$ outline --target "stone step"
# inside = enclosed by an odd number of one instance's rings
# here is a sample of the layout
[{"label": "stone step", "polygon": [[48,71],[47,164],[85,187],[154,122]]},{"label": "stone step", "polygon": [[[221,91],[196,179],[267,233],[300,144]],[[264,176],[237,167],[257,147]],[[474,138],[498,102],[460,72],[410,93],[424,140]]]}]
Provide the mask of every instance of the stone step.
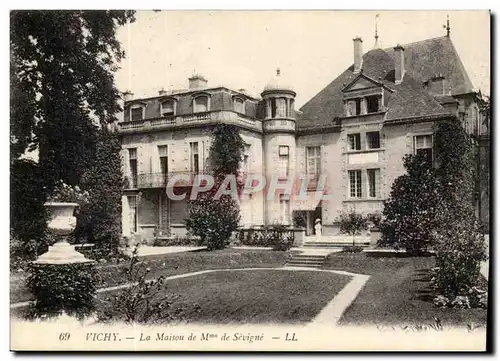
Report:
[{"label": "stone step", "polygon": [[323,263],[324,261],[324,259],[299,259],[293,258],[288,262],[294,262],[311,263]]},{"label": "stone step", "polygon": [[326,256],[325,255],[317,254],[299,254],[291,257],[293,258],[291,259],[313,259],[322,260],[326,258]]},{"label": "stone step", "polygon": [[[321,242],[323,243],[315,242],[307,242],[302,245],[302,247],[309,248],[340,248],[352,246],[354,245],[351,243],[331,243]],[[366,243],[355,243],[355,246],[367,247],[371,244],[368,242]]]},{"label": "stone step", "polygon": [[322,266],[322,264],[312,263],[300,263],[290,262],[286,264],[286,266],[291,267],[305,267],[314,268],[318,268]]}]

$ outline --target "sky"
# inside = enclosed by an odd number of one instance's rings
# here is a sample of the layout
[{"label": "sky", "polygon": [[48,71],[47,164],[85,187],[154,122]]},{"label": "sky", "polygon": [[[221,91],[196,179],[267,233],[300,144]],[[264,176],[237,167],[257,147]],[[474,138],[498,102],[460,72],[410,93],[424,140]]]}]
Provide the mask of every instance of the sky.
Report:
[{"label": "sky", "polygon": [[186,89],[189,77],[196,72],[208,77],[208,86],[222,85],[234,89],[246,89],[250,95],[258,96],[280,67],[282,79],[292,85],[297,94],[296,103],[299,107],[320,91],[353,62],[353,38],[360,35],[363,40],[363,52],[373,49],[376,14],[379,14],[378,23],[379,40],[383,48],[446,35],[446,15],[450,18],[451,38],[475,88],[486,94],[490,94],[490,16],[488,11],[366,11],[291,11],[197,11],[165,10],[158,12],[141,10],[136,13],[136,23],[119,29],[118,37],[127,55],[115,77],[119,91],[132,90],[134,97],[156,96],[159,89]]}]

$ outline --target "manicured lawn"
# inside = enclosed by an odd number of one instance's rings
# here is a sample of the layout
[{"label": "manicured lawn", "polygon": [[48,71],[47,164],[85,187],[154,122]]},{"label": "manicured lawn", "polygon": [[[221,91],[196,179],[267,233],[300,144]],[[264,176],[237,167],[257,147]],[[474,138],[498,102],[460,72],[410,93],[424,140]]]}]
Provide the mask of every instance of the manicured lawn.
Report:
[{"label": "manicured lawn", "polygon": [[339,323],[343,324],[409,325],[409,326],[434,324],[434,317],[439,318],[443,324],[466,326],[466,324],[485,325],[487,318],[487,310],[481,309],[470,309],[466,310],[437,308],[432,304],[433,295],[430,286],[429,270],[433,268],[435,261],[433,257],[409,257],[405,258],[387,257],[376,258],[367,256],[363,253],[357,254],[331,254],[325,263],[324,268],[329,269],[336,269],[372,275],[356,298],[343,315]]},{"label": "manicured lawn", "polygon": [[[210,269],[273,267],[280,267],[284,265],[292,254],[289,252],[250,250],[241,250],[225,249],[211,252],[206,251],[179,253],[150,256],[141,258],[151,270],[148,277],[152,278],[156,278],[162,275],[168,276]],[[124,263],[101,266],[97,266],[100,279],[98,288],[119,285],[127,282],[127,278],[123,271],[129,263]],[[11,303],[26,301],[31,298],[30,293],[24,288],[24,278],[14,274],[11,278],[10,289]]]},{"label": "manicured lawn", "polygon": [[[167,292],[180,296],[173,305],[173,310],[180,307],[186,310],[185,320],[191,323],[212,323],[222,324],[239,323],[258,324],[291,323],[299,324],[311,321],[335,296],[351,279],[347,276],[324,272],[305,271],[257,270],[241,271],[224,271],[171,280],[167,284]],[[192,304],[197,304],[201,307],[197,312],[193,310]],[[110,294],[103,294],[98,297],[106,297]]]}]

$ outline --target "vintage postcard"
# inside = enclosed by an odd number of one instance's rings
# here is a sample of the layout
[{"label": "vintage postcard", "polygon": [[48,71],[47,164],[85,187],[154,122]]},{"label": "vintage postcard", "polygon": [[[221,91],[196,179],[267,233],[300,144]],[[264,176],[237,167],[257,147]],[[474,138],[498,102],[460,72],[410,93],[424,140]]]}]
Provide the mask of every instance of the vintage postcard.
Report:
[{"label": "vintage postcard", "polygon": [[489,268],[490,199],[490,12],[486,10],[399,11],[283,10],[279,11],[95,10],[10,10],[10,332],[10,350],[25,351],[485,351],[493,346],[487,343]]}]

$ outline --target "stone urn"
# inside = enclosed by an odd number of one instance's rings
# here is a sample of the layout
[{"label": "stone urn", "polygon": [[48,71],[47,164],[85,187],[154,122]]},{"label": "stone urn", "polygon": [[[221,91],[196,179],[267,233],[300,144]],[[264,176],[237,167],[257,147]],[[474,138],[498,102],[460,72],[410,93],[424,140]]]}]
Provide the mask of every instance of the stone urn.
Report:
[{"label": "stone urn", "polygon": [[79,206],[77,203],[55,202],[48,202],[43,205],[48,209],[50,217],[47,226],[50,233],[56,237],[57,241],[53,246],[49,246],[49,250],[38,258],[34,263],[37,264],[62,264],[79,263],[94,262],[75,250],[74,246],[67,242],[67,236],[71,234],[76,228],[76,218],[74,215],[75,208]]}]

